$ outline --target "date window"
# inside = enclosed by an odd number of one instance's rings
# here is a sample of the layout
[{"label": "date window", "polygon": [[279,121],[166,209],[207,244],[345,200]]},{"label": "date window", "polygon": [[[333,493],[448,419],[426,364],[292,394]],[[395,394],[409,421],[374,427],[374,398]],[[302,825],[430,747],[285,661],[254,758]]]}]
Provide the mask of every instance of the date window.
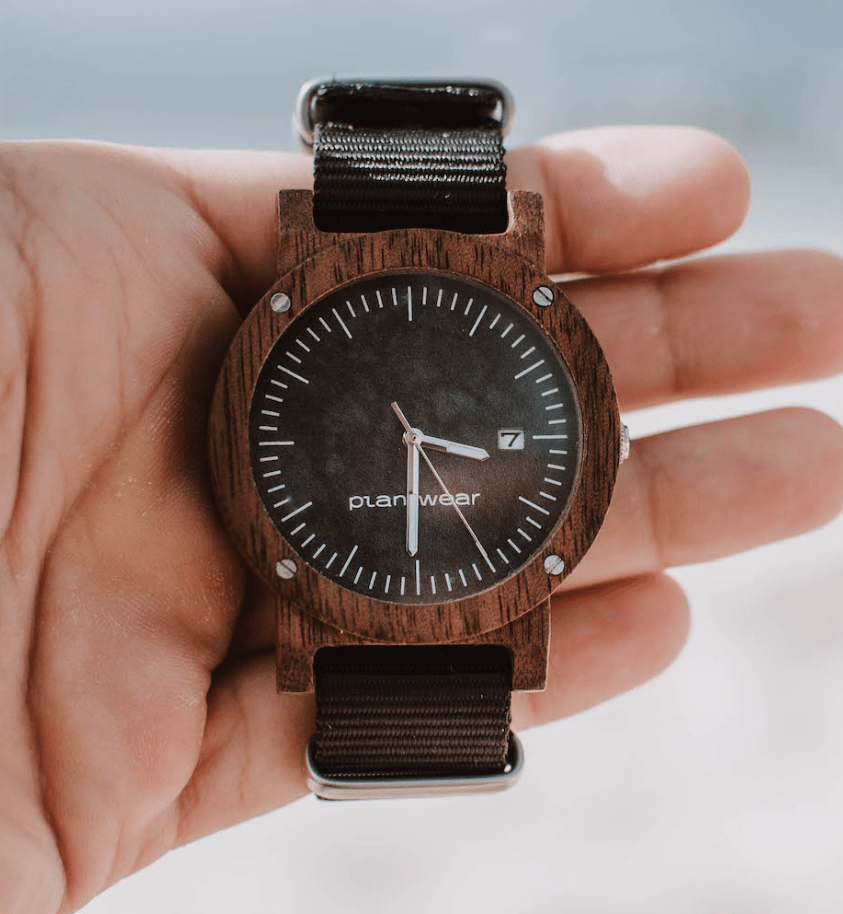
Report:
[{"label": "date window", "polygon": [[505,450],[524,450],[524,430],[520,429],[499,429],[498,434],[498,449]]}]

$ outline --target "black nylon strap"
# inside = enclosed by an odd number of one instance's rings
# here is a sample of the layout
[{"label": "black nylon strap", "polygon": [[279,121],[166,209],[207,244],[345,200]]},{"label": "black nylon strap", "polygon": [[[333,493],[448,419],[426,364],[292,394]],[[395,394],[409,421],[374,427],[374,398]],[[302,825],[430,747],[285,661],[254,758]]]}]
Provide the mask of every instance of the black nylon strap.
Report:
[{"label": "black nylon strap", "polygon": [[508,649],[488,645],[434,646],[337,647],[320,649],[315,660],[317,730],[314,742],[314,763],[325,777],[450,777],[503,773],[507,763],[512,675]]},{"label": "black nylon strap", "polygon": [[[502,97],[489,86],[335,83],[321,86],[313,101],[314,189],[314,222],[322,231],[349,232],[425,227],[478,234],[503,233],[508,223],[501,123],[493,117]],[[512,677],[510,655],[505,647],[484,645],[335,647],[319,650],[314,663],[318,727],[313,744],[313,762],[322,776],[336,779],[454,777],[504,773],[507,765]]]},{"label": "black nylon strap", "polygon": [[501,124],[492,116],[499,99],[493,91],[459,87],[401,86],[341,83],[324,85],[314,101],[314,222],[322,231],[353,232],[415,227],[435,228],[477,234],[505,232],[508,220]]}]

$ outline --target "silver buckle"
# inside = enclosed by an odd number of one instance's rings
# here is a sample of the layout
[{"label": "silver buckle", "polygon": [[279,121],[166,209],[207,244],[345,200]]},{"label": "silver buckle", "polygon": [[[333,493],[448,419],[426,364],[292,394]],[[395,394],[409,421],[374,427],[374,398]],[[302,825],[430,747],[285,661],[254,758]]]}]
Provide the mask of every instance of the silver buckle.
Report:
[{"label": "silver buckle", "polygon": [[523,753],[520,742],[514,733],[510,732],[506,771],[499,774],[470,777],[413,778],[407,779],[369,778],[329,778],[318,772],[313,761],[313,737],[308,741],[305,753],[308,787],[317,796],[330,800],[371,799],[391,799],[498,792],[513,786],[517,780],[523,768]]},{"label": "silver buckle", "polygon": [[[322,87],[337,82],[372,82],[372,80],[339,80],[328,78],[317,78],[306,83],[300,88],[293,116],[293,131],[305,151],[311,151],[313,146],[314,106],[315,96]],[[450,86],[465,87],[473,87],[494,91],[498,97],[498,120],[500,121],[502,134],[506,136],[511,127],[514,111],[514,100],[505,86],[493,80],[481,79],[426,80],[401,79],[384,81],[396,85],[417,85],[446,88]]]}]

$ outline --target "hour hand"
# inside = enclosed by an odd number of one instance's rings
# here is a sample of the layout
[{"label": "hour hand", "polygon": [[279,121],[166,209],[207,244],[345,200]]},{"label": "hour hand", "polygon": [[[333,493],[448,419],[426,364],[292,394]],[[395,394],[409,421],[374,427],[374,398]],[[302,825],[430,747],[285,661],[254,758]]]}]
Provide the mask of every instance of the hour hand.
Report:
[{"label": "hour hand", "polygon": [[469,445],[453,442],[448,440],[422,434],[420,443],[434,450],[440,451],[481,461],[487,459],[490,455],[485,449]]}]

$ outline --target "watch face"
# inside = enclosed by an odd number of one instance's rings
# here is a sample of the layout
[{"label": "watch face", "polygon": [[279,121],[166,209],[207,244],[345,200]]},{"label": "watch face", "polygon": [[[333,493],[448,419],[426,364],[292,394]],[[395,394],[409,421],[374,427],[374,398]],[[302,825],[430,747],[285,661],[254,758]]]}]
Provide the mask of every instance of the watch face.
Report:
[{"label": "watch face", "polygon": [[360,595],[393,603],[428,604],[468,598],[503,582],[533,558],[564,516],[577,479],[581,447],[579,408],[567,367],[543,330],[528,314],[496,290],[451,274],[410,271],[369,277],[331,292],[292,321],[275,343],[260,372],[251,402],[249,436],[252,473],[263,503],[275,527],[299,556],[325,577]]}]

